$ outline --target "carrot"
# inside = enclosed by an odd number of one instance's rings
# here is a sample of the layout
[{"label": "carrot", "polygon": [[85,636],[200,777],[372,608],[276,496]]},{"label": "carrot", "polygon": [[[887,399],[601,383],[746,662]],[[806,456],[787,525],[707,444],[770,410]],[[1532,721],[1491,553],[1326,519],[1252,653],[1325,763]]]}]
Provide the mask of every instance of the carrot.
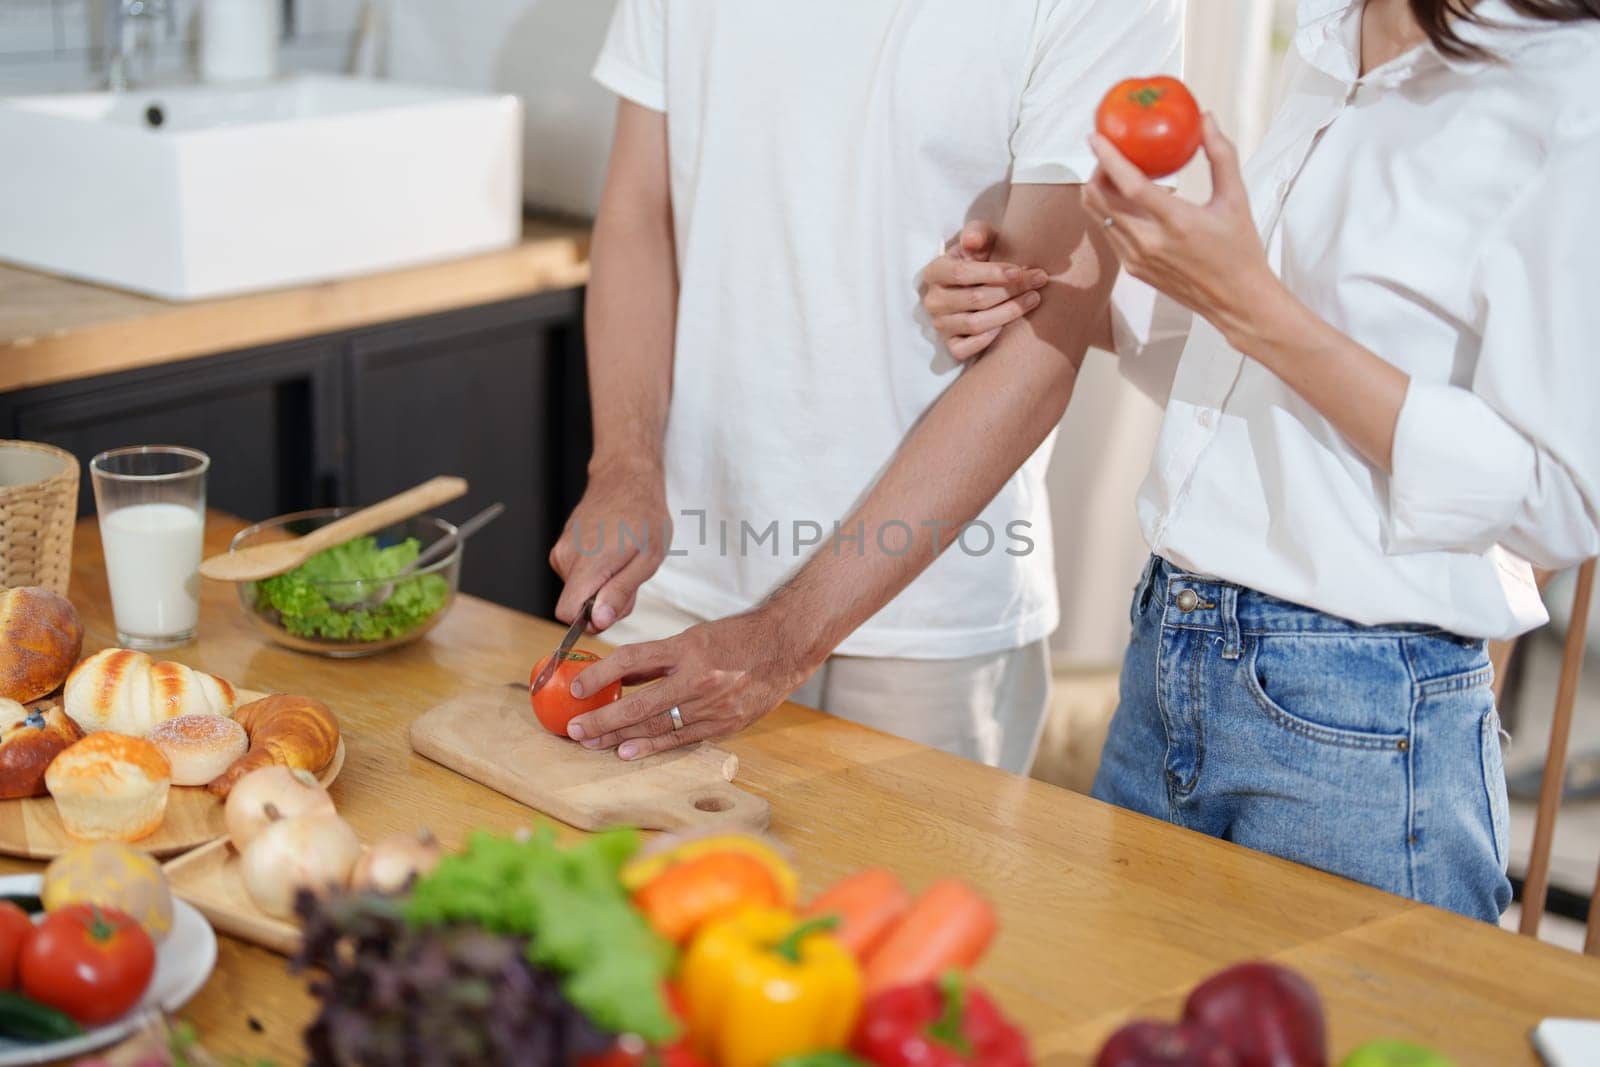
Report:
[{"label": "carrot", "polygon": [[890,988],[932,980],[948,970],[968,970],[980,960],[996,932],[997,921],[993,906],[965,883],[948,878],[930,885],[866,960],[864,970],[865,992],[869,995]]},{"label": "carrot", "polygon": [[844,878],[811,902],[804,910],[804,917],[837,916],[841,922],[831,933],[860,961],[864,961],[911,905],[911,898],[893,873],[881,868],[870,868]]}]

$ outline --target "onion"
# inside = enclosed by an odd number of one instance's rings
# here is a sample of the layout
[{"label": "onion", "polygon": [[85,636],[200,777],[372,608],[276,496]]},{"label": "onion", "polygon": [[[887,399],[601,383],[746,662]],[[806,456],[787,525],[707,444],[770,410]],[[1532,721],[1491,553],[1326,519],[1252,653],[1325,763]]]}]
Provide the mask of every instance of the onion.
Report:
[{"label": "onion", "polygon": [[424,830],[417,834],[397,834],[382,839],[369,847],[355,866],[350,879],[350,889],[357,891],[370,891],[382,894],[396,894],[408,889],[413,880],[431,872],[443,856],[443,848],[430,832]]},{"label": "onion", "polygon": [[317,812],[335,814],[335,807],[327,791],[306,771],[274,765],[256,770],[242,777],[231,790],[225,803],[225,823],[232,845],[242,854],[253,838],[272,821],[266,813],[267,805],[274,806],[284,819]]},{"label": "onion", "polygon": [[362,846],[354,830],[341,818],[330,812],[315,812],[290,818],[277,818],[275,806],[267,812],[271,822],[244,848],[241,872],[247,893],[260,909],[279,918],[292,918],[297,891],[303,888],[319,895],[346,886],[352,869],[361,856]]}]

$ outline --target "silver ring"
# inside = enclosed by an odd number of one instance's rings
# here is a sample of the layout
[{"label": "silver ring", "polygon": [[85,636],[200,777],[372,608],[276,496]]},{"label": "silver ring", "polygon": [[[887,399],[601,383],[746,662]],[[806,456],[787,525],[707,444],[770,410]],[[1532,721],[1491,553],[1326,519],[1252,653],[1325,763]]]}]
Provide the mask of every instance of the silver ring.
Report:
[{"label": "silver ring", "polygon": [[675,732],[683,729],[685,724],[679,707],[675,706],[670,709],[669,715],[672,723],[672,727]]},{"label": "silver ring", "polygon": [[1109,229],[1114,227],[1116,223],[1115,217],[1108,216],[1104,219],[1102,224],[1104,228]]}]

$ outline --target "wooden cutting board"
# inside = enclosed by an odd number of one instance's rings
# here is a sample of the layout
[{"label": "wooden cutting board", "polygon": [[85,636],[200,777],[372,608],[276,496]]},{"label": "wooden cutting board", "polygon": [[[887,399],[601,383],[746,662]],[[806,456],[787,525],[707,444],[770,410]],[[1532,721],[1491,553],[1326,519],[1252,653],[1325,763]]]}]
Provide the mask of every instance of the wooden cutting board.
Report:
[{"label": "wooden cutting board", "polygon": [[515,800],[577,828],[592,831],[625,825],[648,830],[765,831],[771,819],[767,801],[729,785],[737,770],[738,757],[707,742],[627,763],[609,751],[591,751],[548,732],[533,718],[525,687],[479,687],[427,712],[411,725],[411,741],[414,751]]}]

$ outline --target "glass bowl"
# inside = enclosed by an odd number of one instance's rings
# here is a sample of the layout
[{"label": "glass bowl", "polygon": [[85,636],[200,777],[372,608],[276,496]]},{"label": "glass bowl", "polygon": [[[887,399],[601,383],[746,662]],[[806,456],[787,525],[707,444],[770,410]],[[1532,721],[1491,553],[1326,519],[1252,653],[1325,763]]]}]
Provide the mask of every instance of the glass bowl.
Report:
[{"label": "glass bowl", "polygon": [[[386,580],[434,543],[456,533],[456,526],[436,517],[415,517],[368,535],[374,548],[385,553],[359,552],[362,571],[351,572],[348,544],[327,551],[296,570],[258,582],[238,582],[239,601],[248,618],[274,642],[289,648],[334,657],[356,657],[376,654],[417,640],[441,621],[456,597],[463,546],[460,542],[446,555],[397,582]],[[249,527],[232,538],[230,551],[302,536],[353,512],[355,508],[325,508],[285,515]],[[393,565],[385,574],[376,564],[380,563]],[[415,551],[400,547],[414,540]],[[348,558],[337,562],[331,554],[343,554]]]}]

